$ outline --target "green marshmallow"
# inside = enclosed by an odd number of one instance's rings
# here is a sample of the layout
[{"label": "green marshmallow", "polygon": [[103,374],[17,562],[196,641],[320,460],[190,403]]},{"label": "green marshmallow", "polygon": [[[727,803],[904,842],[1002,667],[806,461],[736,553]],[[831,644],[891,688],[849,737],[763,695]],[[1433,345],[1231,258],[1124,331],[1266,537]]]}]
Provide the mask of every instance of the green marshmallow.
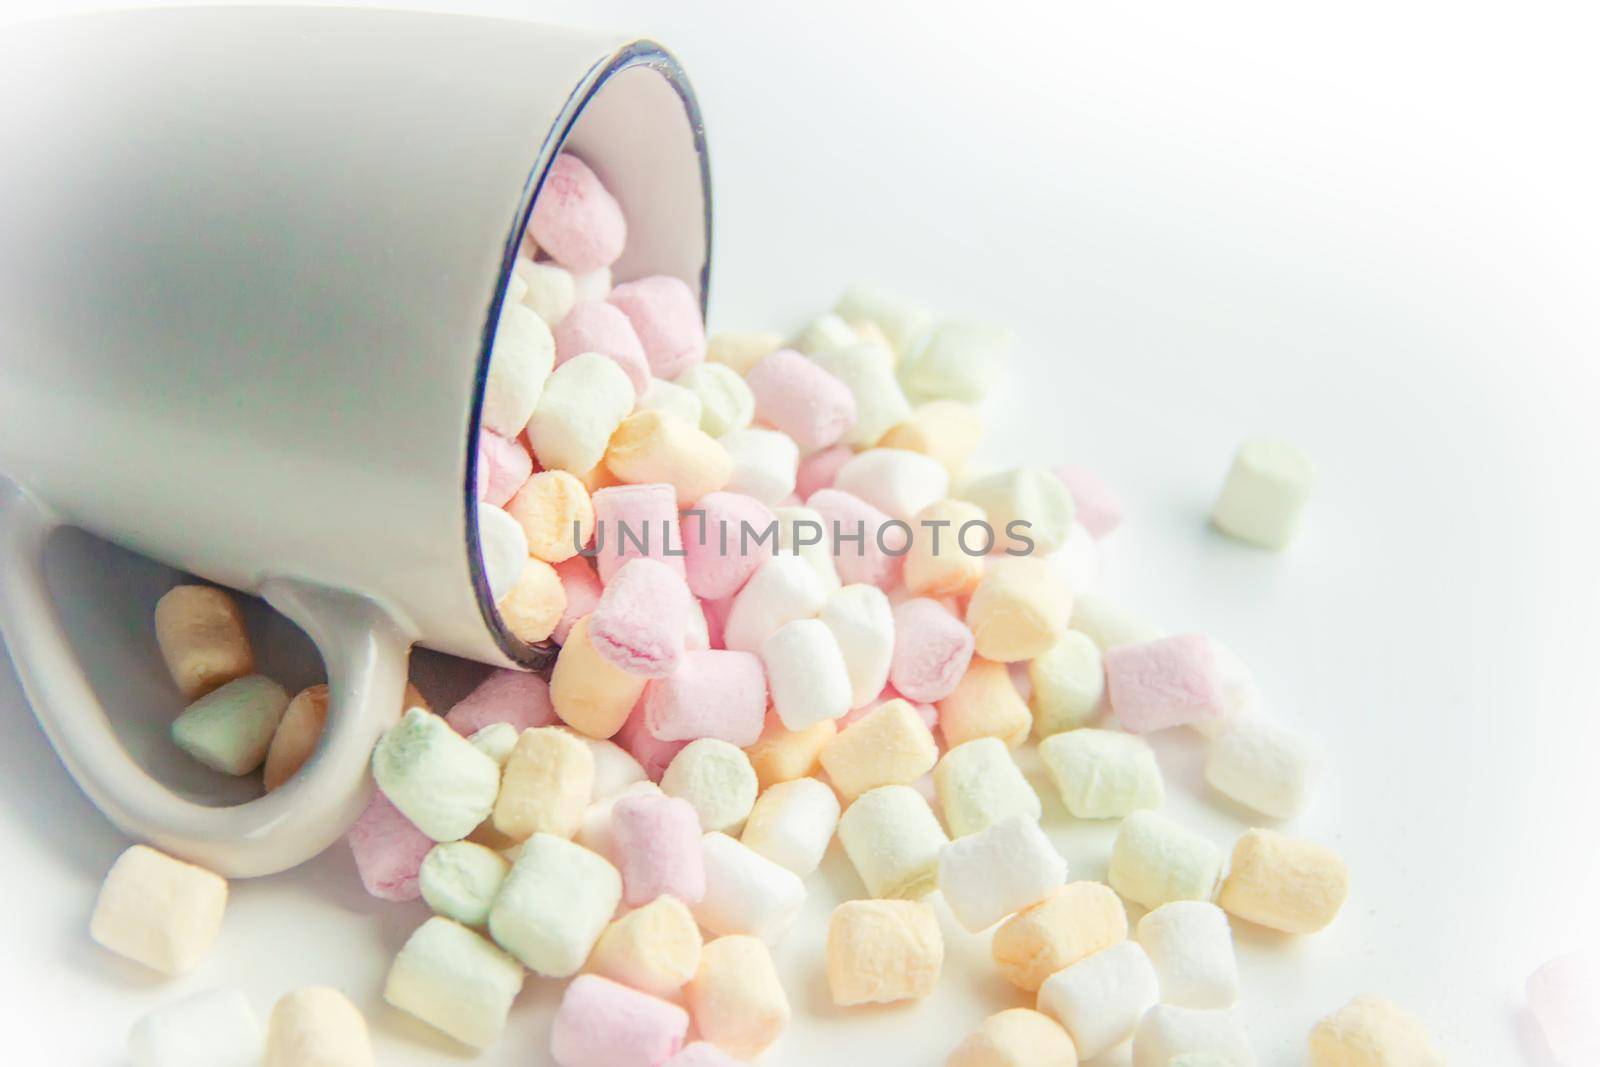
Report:
[{"label": "green marshmallow", "polygon": [[248,774],[262,765],[275,732],[289,702],[289,695],[280,685],[265,676],[251,675],[225,684],[191,704],[172,724],[171,733],[174,742],[184,751],[200,762],[221,772],[237,776]]}]

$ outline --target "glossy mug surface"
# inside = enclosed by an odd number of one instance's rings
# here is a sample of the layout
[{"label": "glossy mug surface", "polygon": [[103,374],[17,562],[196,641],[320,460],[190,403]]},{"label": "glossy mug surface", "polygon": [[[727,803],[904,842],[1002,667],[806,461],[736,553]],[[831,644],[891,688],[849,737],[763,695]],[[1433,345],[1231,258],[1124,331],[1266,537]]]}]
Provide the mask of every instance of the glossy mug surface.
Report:
[{"label": "glossy mug surface", "polygon": [[[0,471],[13,482],[0,497],[0,624],[35,712],[70,771],[105,813],[131,834],[235,877],[272,872],[299,863],[339,837],[367,800],[369,747],[398,712],[412,643],[497,665],[537,667],[550,655],[509,635],[490,602],[476,547],[475,443],[488,348],[531,201],[561,146],[579,151],[624,204],[631,230],[617,278],[673,273],[705,292],[709,249],[709,180],[698,112],[680,69],[660,47],[620,34],[457,15],[318,8],[190,8],[83,15],[12,27],[0,33],[0,139],[20,150],[0,161]],[[322,651],[333,695],[325,741],[298,777],[270,795],[227,809],[182,799],[148,776],[119,745],[64,636],[39,568],[45,538],[68,523],[228,586],[261,595],[304,627]]]}]

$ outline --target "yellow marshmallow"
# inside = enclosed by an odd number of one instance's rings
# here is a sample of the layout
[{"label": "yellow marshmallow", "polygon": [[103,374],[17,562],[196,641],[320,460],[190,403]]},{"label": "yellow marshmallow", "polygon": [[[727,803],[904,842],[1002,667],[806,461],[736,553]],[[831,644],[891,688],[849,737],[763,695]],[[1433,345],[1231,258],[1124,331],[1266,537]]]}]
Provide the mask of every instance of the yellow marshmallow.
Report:
[{"label": "yellow marshmallow", "polygon": [[157,641],[172,678],[186,698],[191,701],[210,692],[224,684],[252,674],[254,670],[253,654],[241,613],[234,599],[224,590],[210,586],[184,585],[169,590],[157,603],[154,614]]},{"label": "yellow marshmallow", "polygon": [[1075,1047],[1068,1033],[1054,1020],[1040,1012],[1024,1008],[1013,1008],[991,1015],[958,1046],[946,1063],[946,1067],[1076,1067],[1078,1059]]},{"label": "yellow marshmallow", "polygon": [[779,334],[762,331],[729,331],[713,335],[708,341],[706,357],[708,361],[728,366],[740,375],[746,374],[755,364],[782,346],[783,338]]},{"label": "yellow marshmallow", "polygon": [[569,839],[575,835],[594,788],[594,759],[590,747],[568,731],[553,726],[525,729],[506,762],[492,818],[494,829],[516,841],[524,840],[536,832]]},{"label": "yellow marshmallow", "polygon": [[1029,704],[1035,718],[1035,733],[1041,739],[1086,725],[1099,713],[1104,702],[1105,678],[1101,653],[1091,638],[1075,630],[1069,630],[1045,652],[1031,660],[1028,667],[1031,692]]},{"label": "yellow marshmallow", "polygon": [[1445,1061],[1425,1025],[1409,1013],[1387,1000],[1370,995],[1358,997],[1317,1023],[1309,1037],[1309,1067],[1442,1067]]},{"label": "yellow marshmallow", "polygon": [[999,737],[1010,747],[1015,747],[1025,740],[1033,725],[1031,713],[1012,682],[1007,665],[975,657],[954,690],[937,704],[940,726],[947,748],[952,748],[981,737]]},{"label": "yellow marshmallow", "polygon": [[927,726],[908,702],[898,698],[886,702],[840,732],[821,749],[820,763],[844,801],[848,803],[866,791],[885,785],[910,784],[930,771],[938,759],[937,747]]},{"label": "yellow marshmallow", "polygon": [[99,893],[90,926],[91,937],[103,947],[164,974],[175,976],[191,971],[208,953],[220,928],[228,896],[228,882],[218,875],[140,844],[125,850],[110,869]]},{"label": "yellow marshmallow", "polygon": [[698,971],[685,988],[685,1000],[701,1037],[739,1059],[754,1059],[776,1042],[790,1020],[791,1010],[765,942],[750,935],[728,935],[707,943],[701,952]]},{"label": "yellow marshmallow", "polygon": [[1044,558],[1036,556],[1003,557],[991,563],[970,598],[965,617],[974,634],[976,655],[991,660],[1008,663],[1027,660],[1044,653],[1066,632],[1071,610],[1071,595],[1060,577]]},{"label": "yellow marshmallow", "polygon": [[984,429],[981,415],[972,405],[952,400],[936,400],[914,407],[910,418],[891,428],[878,442],[878,447],[906,449],[928,455],[943,465],[953,478],[959,477],[981,442]]},{"label": "yellow marshmallow", "polygon": [[267,754],[263,775],[265,789],[270,792],[278,788],[298,771],[317,746],[325,725],[329,701],[328,685],[318,684],[301,691],[289,703],[277,727]]},{"label": "yellow marshmallow", "polygon": [[673,895],[662,895],[649,903],[612,921],[602,933],[590,955],[587,970],[654,996],[667,997],[675,993],[694,977],[699,967],[702,950],[701,933],[687,905]]},{"label": "yellow marshmallow", "polygon": [[1234,849],[1230,871],[1217,896],[1217,903],[1231,914],[1254,923],[1291,934],[1306,934],[1320,931],[1335,919],[1349,893],[1349,874],[1343,859],[1326,846],[1265,829],[1252,829],[1241,836]]},{"label": "yellow marshmallow", "polygon": [[283,996],[274,1007],[269,1022],[263,1067],[372,1067],[374,1060],[367,1024],[361,1012],[338,990],[322,987],[309,987],[296,990]]},{"label": "yellow marshmallow", "polygon": [[1005,978],[1024,991],[1036,992],[1049,976],[1094,953],[1128,938],[1127,912],[1118,896],[1105,884],[1081,880],[1067,885],[1050,897],[1009,918],[996,931],[991,945],[992,956]]},{"label": "yellow marshmallow", "polygon": [[[975,505],[964,501],[944,500],[930,504],[918,513],[913,524],[914,535],[904,559],[903,578],[908,590],[915,596],[940,597],[970,595],[984,574],[985,559],[983,555],[963,551],[959,532],[969,523],[986,521],[985,513]],[[984,535],[968,542],[975,551],[987,542]],[[942,526],[929,526],[934,523],[948,523]]]},{"label": "yellow marshmallow", "polygon": [[786,729],[776,715],[769,711],[763,732],[755,744],[745,750],[756,773],[759,786],[763,790],[774,784],[810,776],[817,770],[821,751],[838,733],[836,720],[826,719],[797,732]]},{"label": "yellow marshmallow", "polygon": [[500,600],[496,606],[505,625],[519,639],[529,644],[536,644],[549,638],[564,613],[566,605],[566,592],[555,569],[541,559],[530,557],[526,562],[515,585]]},{"label": "yellow marshmallow", "polygon": [[732,462],[727,452],[719,442],[677,415],[656,409],[638,411],[625,419],[612,436],[605,457],[605,464],[621,482],[632,484],[667,483],[675,489],[679,508],[686,508],[705,494],[721,489],[732,475]]},{"label": "yellow marshmallow", "polygon": [[941,972],[944,952],[943,938],[933,906],[918,900],[849,900],[837,906],[830,919],[827,942],[827,974],[832,1000],[839,1007],[923,998],[932,992]]},{"label": "yellow marshmallow", "polygon": [[562,470],[544,470],[531,476],[505,506],[506,512],[521,525],[527,537],[531,556],[549,563],[558,563],[574,557],[593,535],[596,518],[589,491],[579,477]]},{"label": "yellow marshmallow", "polygon": [[577,476],[585,489],[591,496],[600,489],[622,484],[602,460],[589,470]]},{"label": "yellow marshmallow", "polygon": [[623,724],[642,693],[647,679],[624,672],[599,655],[588,638],[588,615],[575,622],[559,653],[550,678],[550,695],[554,710],[564,723],[586,736],[602,740],[613,736]]}]

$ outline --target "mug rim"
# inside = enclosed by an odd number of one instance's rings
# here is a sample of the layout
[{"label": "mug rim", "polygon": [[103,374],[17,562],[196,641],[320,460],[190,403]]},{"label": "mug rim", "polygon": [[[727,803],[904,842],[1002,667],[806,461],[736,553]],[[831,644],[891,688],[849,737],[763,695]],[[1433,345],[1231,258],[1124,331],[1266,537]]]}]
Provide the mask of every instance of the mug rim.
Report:
[{"label": "mug rim", "polygon": [[684,69],[673,54],[654,40],[636,39],[595,65],[569,96],[534,160],[502,252],[502,259],[480,341],[469,413],[464,485],[466,550],[473,593],[483,621],[500,652],[521,668],[539,671],[552,665],[559,647],[551,638],[533,645],[520,639],[506,626],[491,592],[479,542],[478,503],[478,445],[487,380],[497,327],[534,203],[553,163],[589,104],[614,76],[637,67],[650,67],[669,84],[685,109],[699,166],[705,253],[699,274],[698,295],[703,320],[707,312],[712,248],[711,188],[707,145],[701,111]]}]

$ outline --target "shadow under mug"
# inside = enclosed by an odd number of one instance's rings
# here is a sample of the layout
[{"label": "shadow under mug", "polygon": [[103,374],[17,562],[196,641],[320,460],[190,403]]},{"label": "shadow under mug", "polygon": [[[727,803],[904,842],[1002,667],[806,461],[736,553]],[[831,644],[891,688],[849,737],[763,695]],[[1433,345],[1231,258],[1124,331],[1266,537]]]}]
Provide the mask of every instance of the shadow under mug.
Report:
[{"label": "shadow under mug", "polygon": [[[0,627],[37,718],[80,788],[124,832],[235,878],[273,873],[307,860],[342,835],[368,800],[370,748],[398,715],[413,643],[494,665],[538,669],[554,654],[513,637],[493,606],[476,544],[476,443],[490,343],[531,205],[558,150],[577,150],[621,201],[631,226],[617,278],[663,273],[686,278],[705,302],[710,240],[710,180],[697,104],[677,62],[657,45],[622,34],[461,15],[351,9],[223,7],[96,13],[0,30],[0,466],[14,484],[0,489]],[[235,807],[212,807],[180,796],[145,772],[119,742],[65,635],[40,567],[46,539],[69,524],[232,588],[258,594],[306,630],[324,658],[332,697],[324,740],[298,776],[274,792]]]}]

